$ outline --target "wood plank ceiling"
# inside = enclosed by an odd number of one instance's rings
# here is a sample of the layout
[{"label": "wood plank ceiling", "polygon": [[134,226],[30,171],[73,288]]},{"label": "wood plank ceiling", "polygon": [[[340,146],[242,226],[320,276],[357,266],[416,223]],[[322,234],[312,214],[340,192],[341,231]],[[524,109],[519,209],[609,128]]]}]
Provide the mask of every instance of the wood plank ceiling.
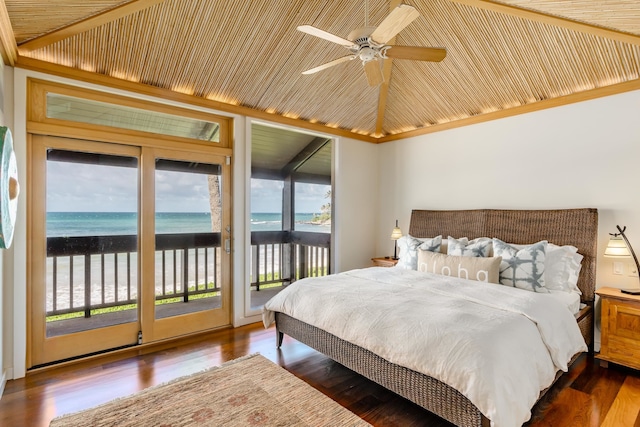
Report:
[{"label": "wood plank ceiling", "polygon": [[[388,64],[390,78],[380,87],[368,87],[360,61],[349,61],[312,75],[300,75],[302,71],[346,55],[342,47],[295,30],[298,25],[309,24],[343,37],[365,23],[365,0],[253,0],[138,0],[134,1],[26,0],[4,0],[7,9],[0,8],[0,15],[8,16],[13,34],[9,37],[5,27],[1,33],[4,61],[11,64],[12,48],[17,66],[36,69],[77,70],[192,96],[201,104],[209,101],[214,108],[236,112],[375,142],[400,138],[469,123],[629,90],[640,89],[640,1],[540,0],[406,0],[422,15],[397,35],[395,44],[446,48],[447,56],[442,62],[434,63],[395,59]],[[368,0],[368,25],[378,25],[390,11],[390,3],[382,0]]]}]

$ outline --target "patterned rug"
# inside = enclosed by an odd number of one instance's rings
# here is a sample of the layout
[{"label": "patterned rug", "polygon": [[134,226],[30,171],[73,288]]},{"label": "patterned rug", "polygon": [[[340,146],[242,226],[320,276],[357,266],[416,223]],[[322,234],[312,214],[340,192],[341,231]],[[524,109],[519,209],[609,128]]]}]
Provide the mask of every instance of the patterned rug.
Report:
[{"label": "patterned rug", "polygon": [[118,426],[156,426],[160,427],[209,426],[370,426],[361,419],[289,372],[257,354],[230,361],[221,366],[188,376],[179,378],[168,383],[149,388],[131,396],[115,400],[91,409],[53,419],[50,427],[90,426],[95,427]]}]

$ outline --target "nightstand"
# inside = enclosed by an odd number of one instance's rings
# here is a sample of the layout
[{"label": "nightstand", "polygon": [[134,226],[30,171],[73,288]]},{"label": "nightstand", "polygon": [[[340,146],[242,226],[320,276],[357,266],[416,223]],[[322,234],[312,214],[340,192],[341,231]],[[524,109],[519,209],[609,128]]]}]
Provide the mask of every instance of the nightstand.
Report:
[{"label": "nightstand", "polygon": [[600,361],[601,366],[606,367],[611,362],[640,370],[640,295],[631,295],[623,293],[618,289],[605,287],[595,291],[601,297],[601,346],[600,353],[596,356]]},{"label": "nightstand", "polygon": [[394,259],[391,257],[374,257],[376,258],[372,258],[372,259],[374,266],[385,267],[391,267],[395,266],[398,262],[398,259]]}]

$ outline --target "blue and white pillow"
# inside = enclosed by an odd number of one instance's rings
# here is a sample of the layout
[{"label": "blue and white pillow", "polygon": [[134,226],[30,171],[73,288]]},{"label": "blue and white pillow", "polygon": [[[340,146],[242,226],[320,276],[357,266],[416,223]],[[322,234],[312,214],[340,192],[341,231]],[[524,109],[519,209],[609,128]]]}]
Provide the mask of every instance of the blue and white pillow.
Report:
[{"label": "blue and white pillow", "polygon": [[437,236],[433,238],[415,238],[407,234],[396,241],[400,252],[399,253],[399,260],[395,267],[399,268],[413,270],[417,270],[418,256],[418,246],[423,250],[427,250],[439,253],[442,241],[442,236]]},{"label": "blue and white pillow", "polygon": [[492,246],[492,239],[485,237],[477,238],[467,242],[467,238],[457,239],[449,236],[447,246],[447,255],[479,257],[488,257]]},{"label": "blue and white pillow", "polygon": [[519,249],[508,244],[494,237],[493,242],[493,255],[502,257],[500,269],[500,284],[540,293],[549,293],[549,291],[545,286],[545,256],[547,245],[547,241],[541,241],[537,243],[523,247]]},{"label": "blue and white pillow", "polygon": [[[562,291],[570,293],[583,294],[577,286],[583,256],[577,252],[577,247],[569,245],[559,246],[549,242],[546,249],[545,256],[545,287],[551,291]],[[527,245],[510,244],[519,250]]]},{"label": "blue and white pillow", "polygon": [[431,252],[440,252],[442,243],[442,235],[431,238],[418,238],[423,242],[419,245],[418,249]]}]

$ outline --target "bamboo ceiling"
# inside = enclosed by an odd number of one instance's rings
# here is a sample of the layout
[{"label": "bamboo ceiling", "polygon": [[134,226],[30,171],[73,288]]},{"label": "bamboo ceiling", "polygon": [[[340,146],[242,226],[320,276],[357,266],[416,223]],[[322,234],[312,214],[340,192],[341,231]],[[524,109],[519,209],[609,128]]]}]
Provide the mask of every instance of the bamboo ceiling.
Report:
[{"label": "bamboo ceiling", "polygon": [[[485,117],[499,117],[543,105],[554,105],[593,97],[589,93],[640,89],[640,33],[640,1],[540,0],[405,0],[422,15],[398,34],[394,44],[445,48],[448,56],[441,62],[434,63],[395,59],[391,66],[390,81],[378,87],[369,87],[359,61],[350,61],[308,76],[300,72],[346,55],[345,48],[295,30],[298,25],[309,24],[343,37],[365,24],[365,1],[259,0],[137,0],[133,1],[27,0],[4,0],[13,35],[13,40],[3,40],[5,62],[10,63],[12,41],[18,66],[31,67],[48,63],[151,86],[211,101],[215,108],[248,114],[313,127],[373,141],[383,141],[427,132]],[[368,0],[368,25],[377,26],[390,11],[389,1]]]}]

